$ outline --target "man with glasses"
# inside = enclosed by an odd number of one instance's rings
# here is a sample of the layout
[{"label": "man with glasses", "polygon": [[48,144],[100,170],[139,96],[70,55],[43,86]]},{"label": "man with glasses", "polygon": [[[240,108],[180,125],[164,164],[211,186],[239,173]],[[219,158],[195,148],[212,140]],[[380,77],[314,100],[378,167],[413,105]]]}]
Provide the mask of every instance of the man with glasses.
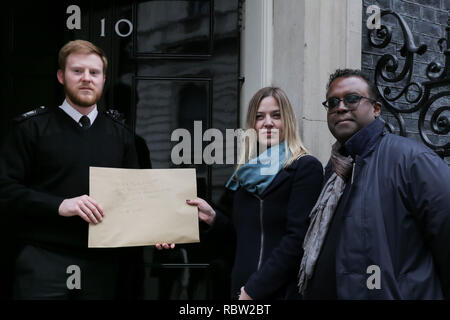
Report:
[{"label": "man with glasses", "polygon": [[327,87],[325,106],[329,130],[337,140],[332,149],[330,161],[325,170],[325,184],[317,202],[311,213],[311,222],[303,245],[304,251],[299,274],[299,289],[306,299],[435,299],[450,298],[450,170],[447,164],[432,151],[419,143],[387,132],[384,121],[380,119],[381,103],[377,101],[376,90],[367,78],[358,70],[343,69],[331,75]]}]

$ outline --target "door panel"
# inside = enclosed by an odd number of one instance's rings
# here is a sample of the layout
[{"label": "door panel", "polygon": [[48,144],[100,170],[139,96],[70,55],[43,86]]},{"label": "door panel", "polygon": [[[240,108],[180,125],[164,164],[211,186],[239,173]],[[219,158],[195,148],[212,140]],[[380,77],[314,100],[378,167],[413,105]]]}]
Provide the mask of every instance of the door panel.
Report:
[{"label": "door panel", "polygon": [[137,14],[136,25],[137,23],[136,55],[141,57],[145,56],[168,55],[184,56],[201,55],[211,55],[213,39],[211,22],[213,17],[212,7],[213,1],[197,0],[195,1],[144,1],[137,4],[136,9]]}]

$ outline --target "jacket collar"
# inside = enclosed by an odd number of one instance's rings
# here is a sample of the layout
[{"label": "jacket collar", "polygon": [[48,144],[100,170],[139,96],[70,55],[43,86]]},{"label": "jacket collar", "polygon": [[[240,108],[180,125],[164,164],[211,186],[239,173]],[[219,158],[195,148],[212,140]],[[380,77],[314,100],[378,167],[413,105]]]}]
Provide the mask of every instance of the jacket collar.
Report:
[{"label": "jacket collar", "polygon": [[281,169],[271,183],[261,195],[261,198],[263,198],[269,193],[287,180],[291,175],[293,170],[295,170],[298,165],[298,159],[292,163],[289,167]]},{"label": "jacket collar", "polygon": [[286,170],[287,169],[283,169],[281,170],[280,170],[274,179],[266,189],[261,195],[261,198],[265,198],[264,197],[278,186],[284,182],[290,175]]},{"label": "jacket collar", "polygon": [[350,156],[354,159],[358,156],[360,157],[364,157],[374,148],[376,143],[383,134],[384,136],[384,130],[385,123],[377,117],[376,119],[353,135],[350,139],[345,142],[344,147]]}]

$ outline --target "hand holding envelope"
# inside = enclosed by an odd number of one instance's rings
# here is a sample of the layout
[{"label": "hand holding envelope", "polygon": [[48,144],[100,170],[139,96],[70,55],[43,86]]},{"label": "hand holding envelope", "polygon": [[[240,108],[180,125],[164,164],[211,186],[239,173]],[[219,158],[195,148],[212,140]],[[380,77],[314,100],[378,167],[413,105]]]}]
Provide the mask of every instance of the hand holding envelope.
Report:
[{"label": "hand holding envelope", "polygon": [[101,224],[89,224],[89,247],[120,247],[154,245],[158,243],[188,243],[199,242],[198,217],[196,208],[186,204],[186,199],[196,198],[196,188],[195,169],[123,169],[90,167],[90,196],[102,204],[105,214]]}]

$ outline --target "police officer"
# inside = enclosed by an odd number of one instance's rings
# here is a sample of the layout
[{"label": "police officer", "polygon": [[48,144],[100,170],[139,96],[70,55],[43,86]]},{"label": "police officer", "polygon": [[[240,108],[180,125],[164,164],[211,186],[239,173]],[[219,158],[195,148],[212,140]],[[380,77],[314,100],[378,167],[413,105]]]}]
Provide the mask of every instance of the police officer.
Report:
[{"label": "police officer", "polygon": [[[139,168],[135,145],[135,135],[112,116],[98,111],[97,104],[102,94],[107,66],[107,58],[102,50],[88,41],[76,40],[66,44],[59,52],[59,68],[56,79],[64,86],[65,99],[61,106],[54,108],[41,107],[17,118],[11,131],[4,142],[0,159],[0,200],[8,214],[14,215],[20,246],[15,264],[13,298],[18,299],[112,299],[118,297],[124,258],[130,259],[130,249],[87,249],[88,224],[101,223],[105,213],[101,205],[89,195],[89,166]],[[72,276],[77,276],[76,287],[68,278]]]}]

